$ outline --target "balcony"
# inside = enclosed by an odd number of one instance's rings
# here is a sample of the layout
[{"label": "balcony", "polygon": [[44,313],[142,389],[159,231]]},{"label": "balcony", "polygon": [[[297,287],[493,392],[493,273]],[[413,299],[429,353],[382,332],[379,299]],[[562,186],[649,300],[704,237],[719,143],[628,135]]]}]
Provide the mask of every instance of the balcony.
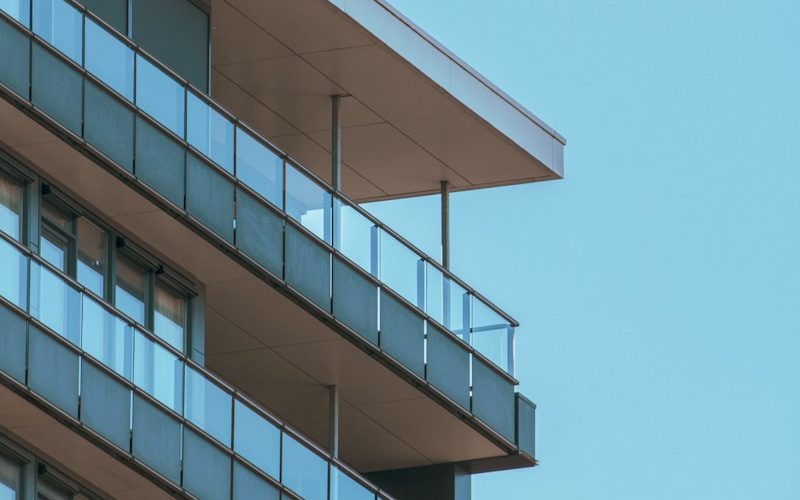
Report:
[{"label": "balcony", "polygon": [[6,384],[45,400],[61,418],[102,438],[102,443],[127,459],[151,468],[170,488],[201,498],[227,498],[233,490],[233,499],[270,498],[282,491],[285,498],[328,499],[365,499],[389,498],[349,468],[317,447],[240,392],[189,359],[155,334],[146,330],[52,266],[0,233],[0,258],[5,265],[0,269],[0,347],[0,379]]},{"label": "balcony", "polygon": [[[65,22],[42,30],[26,11],[0,13],[0,52],[5,63],[0,69],[4,98],[44,127],[70,143],[240,265],[261,277],[345,337],[441,404],[493,443],[467,446],[463,460],[503,454],[527,453],[527,464],[533,463],[533,450],[521,446],[530,430],[521,428],[520,408],[530,414],[530,407],[516,404],[513,373],[513,319],[366,212],[202,95],[124,37],[81,8],[63,2]],[[251,316],[254,326],[265,321],[218,290],[212,297],[226,317]],[[241,369],[238,362],[212,361],[211,366],[226,374]],[[305,353],[302,363],[315,363]]]}]

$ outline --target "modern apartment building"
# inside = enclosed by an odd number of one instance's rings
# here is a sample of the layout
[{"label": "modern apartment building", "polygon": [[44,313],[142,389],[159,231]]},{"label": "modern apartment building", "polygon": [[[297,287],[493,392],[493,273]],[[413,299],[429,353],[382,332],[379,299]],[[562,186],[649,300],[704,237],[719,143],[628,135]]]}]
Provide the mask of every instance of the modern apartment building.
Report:
[{"label": "modern apartment building", "polygon": [[[561,178],[564,139],[381,0],[0,0],[0,499],[340,499],[469,499],[471,474],[535,465],[534,404],[516,391],[513,318],[449,271],[449,192]],[[442,257],[430,257],[360,207],[359,203],[432,194],[442,195]]]}]

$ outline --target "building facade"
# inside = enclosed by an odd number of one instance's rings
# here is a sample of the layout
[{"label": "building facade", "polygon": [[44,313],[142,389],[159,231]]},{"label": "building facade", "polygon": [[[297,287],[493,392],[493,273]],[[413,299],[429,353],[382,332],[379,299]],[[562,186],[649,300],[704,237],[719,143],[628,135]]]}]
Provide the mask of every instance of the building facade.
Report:
[{"label": "building facade", "polygon": [[[0,499],[198,498],[203,499],[469,499],[471,474],[535,465],[535,405],[516,390],[513,318],[449,271],[449,192],[561,178],[565,140],[381,0],[0,0]],[[432,194],[442,196],[442,256],[431,258],[362,208],[361,203]]]}]

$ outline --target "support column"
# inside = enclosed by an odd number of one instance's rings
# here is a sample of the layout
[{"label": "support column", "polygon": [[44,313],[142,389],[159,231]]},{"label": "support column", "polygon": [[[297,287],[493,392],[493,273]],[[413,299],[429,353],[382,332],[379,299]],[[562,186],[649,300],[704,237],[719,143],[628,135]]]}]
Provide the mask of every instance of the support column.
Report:
[{"label": "support column", "polygon": [[339,455],[339,394],[337,385],[333,385],[329,387],[329,451],[332,457],[338,459]]},{"label": "support column", "polygon": [[441,202],[441,223],[442,265],[445,269],[450,269],[450,232],[449,209],[449,202],[450,190],[449,181],[445,180],[440,182]]},{"label": "support column", "polygon": [[332,102],[332,125],[331,140],[332,172],[331,183],[335,191],[341,191],[341,122],[340,118],[341,100],[342,96],[338,95],[331,96]]}]

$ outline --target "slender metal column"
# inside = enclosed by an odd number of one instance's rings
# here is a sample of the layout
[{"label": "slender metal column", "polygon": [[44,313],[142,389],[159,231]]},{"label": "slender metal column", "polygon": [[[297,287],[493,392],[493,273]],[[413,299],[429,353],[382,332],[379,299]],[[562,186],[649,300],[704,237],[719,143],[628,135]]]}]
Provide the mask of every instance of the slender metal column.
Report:
[{"label": "slender metal column", "polygon": [[331,137],[332,141],[331,151],[332,161],[332,185],[335,191],[341,191],[341,123],[340,118],[341,98],[340,94],[331,96],[332,102],[332,133]]},{"label": "slender metal column", "polygon": [[329,387],[329,450],[332,457],[338,459],[339,453],[339,393],[337,385],[333,385]]},{"label": "slender metal column", "polygon": [[442,261],[442,265],[444,268],[449,270],[450,266],[450,238],[449,203],[450,189],[449,182],[445,180],[440,182],[441,192],[441,223]]}]

